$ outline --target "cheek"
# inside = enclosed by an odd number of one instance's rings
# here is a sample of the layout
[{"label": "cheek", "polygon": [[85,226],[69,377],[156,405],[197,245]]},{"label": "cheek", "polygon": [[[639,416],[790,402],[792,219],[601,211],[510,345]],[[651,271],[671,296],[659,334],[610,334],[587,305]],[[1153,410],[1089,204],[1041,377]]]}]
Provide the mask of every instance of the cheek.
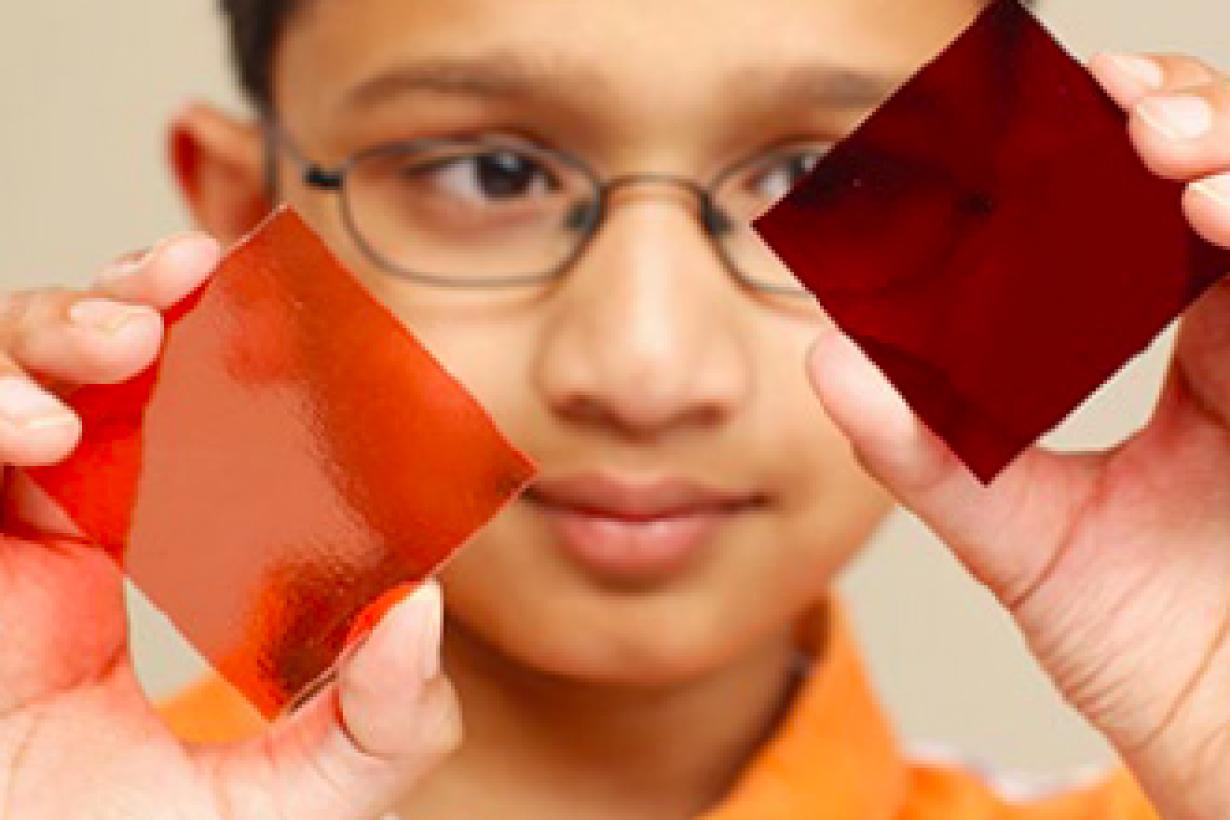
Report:
[{"label": "cheek", "polygon": [[511,443],[534,455],[532,447],[546,414],[535,391],[530,369],[538,337],[533,311],[520,302],[533,297],[517,293],[502,301],[489,293],[477,294],[469,291],[434,287],[380,274],[361,273],[375,297],[388,306],[445,368],[476,398]]},{"label": "cheek", "polygon": [[780,372],[775,373],[770,398],[760,414],[761,423],[768,425],[764,439],[771,458],[774,485],[778,492],[770,554],[758,556],[765,569],[764,588],[789,608],[797,609],[825,592],[841,568],[866,541],[893,505],[890,496],[858,465],[849,444],[825,413],[807,378],[804,366],[805,353],[816,333],[812,330],[796,335],[789,351],[777,350],[774,359]]},{"label": "cheek", "polygon": [[[787,319],[770,317],[754,330],[757,382],[753,409],[748,412],[758,429],[755,437],[762,449],[761,459],[781,500],[781,520],[791,528],[810,528],[817,537],[840,530],[861,530],[868,511],[887,507],[886,496],[858,465],[848,442],[826,414],[807,377],[805,362],[812,342],[833,323],[819,307],[813,304]],[[804,532],[793,532],[789,540],[807,540]]]},{"label": "cheek", "polygon": [[525,325],[524,316],[533,315],[534,294],[510,292],[506,299],[410,282],[378,269],[353,241],[334,200],[328,197],[305,197],[293,203],[344,264],[352,271],[376,299],[389,308],[447,370],[471,392],[514,443],[524,440],[515,426],[542,415],[533,411],[528,365],[536,340],[536,330]]}]

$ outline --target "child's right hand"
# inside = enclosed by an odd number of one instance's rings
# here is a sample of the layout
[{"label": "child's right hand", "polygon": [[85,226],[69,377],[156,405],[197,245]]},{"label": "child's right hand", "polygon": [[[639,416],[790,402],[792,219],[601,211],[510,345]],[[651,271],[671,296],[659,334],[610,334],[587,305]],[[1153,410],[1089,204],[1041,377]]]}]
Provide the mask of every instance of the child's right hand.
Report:
[{"label": "child's right hand", "polygon": [[[458,742],[460,725],[455,697],[438,664],[442,608],[438,586],[430,582],[394,607],[343,665],[337,681],[289,719],[273,724],[263,738],[225,748],[186,747],[165,727],[139,687],[129,661],[120,572],[107,555],[74,539],[27,537],[28,531],[73,533],[71,522],[17,469],[7,470],[3,487],[4,525],[0,540],[0,818],[248,818],[366,818],[379,813]],[[89,291],[49,290],[9,295],[0,302],[0,462],[10,469],[50,464],[66,458],[79,438],[82,423],[55,394],[79,385],[124,381],[151,365],[160,347],[163,329],[160,311],[192,293],[220,261],[217,243],[199,234],[167,240],[137,260],[108,268]]]}]

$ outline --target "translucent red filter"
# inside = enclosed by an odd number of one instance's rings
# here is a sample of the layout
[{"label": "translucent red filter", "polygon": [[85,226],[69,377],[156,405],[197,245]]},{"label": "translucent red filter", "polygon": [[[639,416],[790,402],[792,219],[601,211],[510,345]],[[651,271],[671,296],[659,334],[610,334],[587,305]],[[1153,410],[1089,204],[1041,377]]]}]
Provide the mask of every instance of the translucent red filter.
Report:
[{"label": "translucent red filter", "polygon": [[481,407],[340,264],[294,212],[284,208],[229,254],[209,283],[169,314],[165,348],[156,365],[124,385],[83,388],[69,398],[84,420],[84,439],[68,462],[32,475],[88,535],[119,560],[135,582],[201,652],[264,713],[271,716],[332,666],[358,614],[393,587],[425,578],[518,492],[534,473],[531,463],[504,439]]},{"label": "translucent red filter", "polygon": [[1146,169],[1128,140],[1125,115],[1017,0],[993,2],[946,50],[912,77],[754,226],[766,243],[815,295],[837,324],[871,357],[917,413],[985,483],[990,481],[1025,448],[1058,423],[1230,268],[1230,254],[1202,241],[1187,225],[1181,209],[1182,185],[1157,178]]}]

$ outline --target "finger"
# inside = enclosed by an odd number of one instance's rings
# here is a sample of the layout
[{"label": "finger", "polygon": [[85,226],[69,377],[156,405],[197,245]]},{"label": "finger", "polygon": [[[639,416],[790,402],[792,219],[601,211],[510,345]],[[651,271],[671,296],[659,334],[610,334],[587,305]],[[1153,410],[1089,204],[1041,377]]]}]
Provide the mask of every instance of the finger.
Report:
[{"label": "finger", "polygon": [[1150,54],[1112,54],[1102,53],[1091,59],[1089,65],[1090,71],[1112,98],[1123,108],[1129,108],[1148,93],[1178,89],[1209,83],[1218,77],[1219,73],[1206,63],[1196,58],[1184,55]]},{"label": "finger", "polygon": [[148,367],[156,356],[162,341],[163,321],[159,312],[152,307],[66,291],[40,291],[11,297],[9,311],[9,353],[19,367],[47,380],[72,384],[109,384],[124,381]]},{"label": "finger", "polygon": [[1183,203],[1186,216],[1194,229],[1211,243],[1230,249],[1230,171],[1199,179],[1188,186]]},{"label": "finger", "polygon": [[[460,725],[450,689],[442,675],[440,652],[443,623],[443,605],[440,587],[435,581],[428,581],[392,609],[344,667],[339,675],[340,738],[349,741],[340,745],[339,752],[345,757],[355,752],[420,771],[424,762],[452,749],[460,739]],[[389,709],[407,695],[407,686],[418,687],[419,709]]]},{"label": "finger", "polygon": [[267,738],[226,754],[217,769],[221,789],[230,796],[266,793],[285,816],[300,818],[368,818],[386,809],[420,777],[454,748],[460,740],[459,710],[453,690],[441,673],[439,660],[442,608],[439,586],[430,581],[393,607],[371,634],[343,664],[337,681],[286,722],[275,726]]},{"label": "finger", "polygon": [[847,436],[861,464],[954,551],[958,558],[1011,609],[1023,602],[1044,576],[1061,538],[1060,524],[1064,511],[1075,507],[1088,492],[1089,475],[1079,462],[1034,449],[1021,456],[989,486],[983,486],[918,418],[884,376],[857,346],[838,330],[832,328],[817,340],[809,357],[809,377],[831,419]]},{"label": "finger", "polygon": [[1143,161],[1156,174],[1167,179],[1191,181],[1204,176],[1230,171],[1230,80],[1220,78],[1209,83],[1145,95],[1132,106],[1129,121],[1129,133]]},{"label": "finger", "polygon": [[32,373],[72,384],[104,384],[125,381],[148,366],[156,356],[162,340],[163,324],[159,310],[168,308],[199,287],[217,266],[220,254],[217,242],[204,234],[187,234],[165,240],[152,250],[111,265],[98,276],[94,293],[81,294],[66,290],[33,292],[11,296],[6,306],[6,343],[15,362]]},{"label": "finger", "polygon": [[0,354],[0,465],[25,467],[52,464],[64,458],[75,446],[81,435],[80,419],[63,402],[25,375],[11,358]]},{"label": "finger", "polygon": [[102,295],[129,302],[147,305],[159,309],[169,308],[197,289],[208,277],[221,259],[221,250],[218,242],[206,234],[197,232],[179,235],[165,240],[146,253],[117,262],[102,271],[96,279],[95,286]]}]

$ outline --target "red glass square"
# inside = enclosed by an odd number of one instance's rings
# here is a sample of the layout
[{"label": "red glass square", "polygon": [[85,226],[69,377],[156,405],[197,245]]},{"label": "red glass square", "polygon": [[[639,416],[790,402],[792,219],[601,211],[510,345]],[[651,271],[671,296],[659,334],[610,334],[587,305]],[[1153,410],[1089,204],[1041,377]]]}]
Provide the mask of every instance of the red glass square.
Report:
[{"label": "red glass square", "polygon": [[84,420],[84,439],[68,461],[32,474],[89,537],[107,549],[204,656],[269,716],[331,667],[357,615],[389,589],[427,576],[522,488],[533,472],[529,461],[506,442],[483,410],[386,308],[370,296],[293,211],[284,208],[228,255],[208,284],[168,314],[164,351],[155,365],[128,384],[82,388],[69,398]]},{"label": "red glass square", "polygon": [[1125,115],[1086,72],[1016,0],[993,2],[945,51],[910,79],[755,225],[763,240],[812,292],[838,325],[868,354],[918,414],[984,482],[988,482],[1024,449],[1064,418],[1230,268],[1230,254],[1205,242],[1190,229],[1181,210],[1182,186],[1150,174],[1128,140]]}]

